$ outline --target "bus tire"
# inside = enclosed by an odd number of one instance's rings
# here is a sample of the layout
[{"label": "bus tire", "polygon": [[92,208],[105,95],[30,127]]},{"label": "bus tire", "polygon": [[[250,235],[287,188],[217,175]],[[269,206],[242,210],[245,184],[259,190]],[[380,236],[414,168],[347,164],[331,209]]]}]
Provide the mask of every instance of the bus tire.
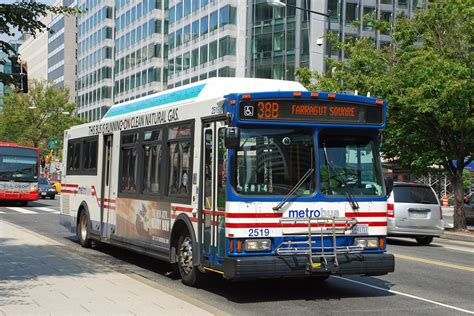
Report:
[{"label": "bus tire", "polygon": [[90,238],[90,222],[89,217],[87,213],[83,208],[80,213],[80,215],[77,227],[77,236],[79,240],[80,245],[84,248],[90,248],[92,244],[92,242]]},{"label": "bus tire", "polygon": [[193,265],[193,243],[189,233],[186,229],[179,237],[177,245],[176,254],[177,260],[173,267],[174,272],[178,272],[183,284],[194,287],[197,287],[200,282],[201,277],[201,273],[196,266]]},{"label": "bus tire", "polygon": [[19,204],[20,206],[25,207],[28,205],[28,201],[20,201]]}]

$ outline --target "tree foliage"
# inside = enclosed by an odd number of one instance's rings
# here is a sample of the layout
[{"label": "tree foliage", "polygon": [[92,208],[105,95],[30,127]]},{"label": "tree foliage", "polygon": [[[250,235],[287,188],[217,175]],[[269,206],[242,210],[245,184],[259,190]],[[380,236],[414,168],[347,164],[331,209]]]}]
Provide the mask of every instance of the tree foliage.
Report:
[{"label": "tree foliage", "polygon": [[[358,90],[360,94],[372,93],[370,95],[388,99],[388,121],[384,137],[383,151],[387,159],[396,159],[397,164],[409,169],[414,173],[425,173],[434,165],[441,165],[447,171],[455,192],[455,229],[466,229],[463,208],[462,176],[464,166],[470,162],[474,156],[473,77],[474,0],[434,0],[429,2],[428,10],[419,10],[411,20],[401,15],[391,30],[392,46],[378,50],[369,38],[362,38],[352,43],[338,44],[351,58],[344,61],[328,60],[329,72],[317,74],[300,69],[297,74],[310,89],[332,91],[351,91]],[[373,23],[378,27],[386,27],[383,21]]]},{"label": "tree foliage", "polygon": [[4,100],[3,110],[0,114],[0,139],[3,141],[12,142],[41,148],[44,153],[49,147],[49,141],[57,141],[57,148],[62,148],[63,132],[66,129],[81,122],[80,119],[72,114],[76,108],[75,104],[69,102],[69,91],[65,88],[56,89],[46,82],[35,82],[32,86],[28,93],[15,93],[7,95]]},{"label": "tree foliage", "polygon": [[[0,33],[10,36],[15,36],[15,31],[17,30],[21,33],[30,34],[34,36],[39,32],[50,29],[40,20],[50,12],[56,14],[62,13],[65,14],[74,14],[78,12],[78,10],[74,8],[63,7],[59,6],[51,6],[32,0],[28,1],[24,0],[9,4],[0,4]],[[0,51],[4,53],[7,56],[17,56],[17,53],[13,46],[6,41],[0,39]],[[0,72],[0,81],[6,83],[14,83],[13,76]],[[0,59],[0,64],[5,64],[4,60]]]}]

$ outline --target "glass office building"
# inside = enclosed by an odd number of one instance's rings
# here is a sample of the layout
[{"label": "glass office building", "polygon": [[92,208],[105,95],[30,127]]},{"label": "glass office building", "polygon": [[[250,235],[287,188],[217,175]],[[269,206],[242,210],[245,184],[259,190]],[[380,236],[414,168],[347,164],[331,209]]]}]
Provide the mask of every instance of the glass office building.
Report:
[{"label": "glass office building", "polygon": [[[411,17],[417,9],[424,9],[427,5],[425,0],[284,0],[289,6],[282,8],[270,7],[266,0],[250,0],[247,8],[249,21],[246,62],[247,66],[246,76],[252,77],[295,80],[295,69],[303,67],[309,67],[313,70],[320,72],[324,70],[324,58],[330,55],[337,59],[348,58],[345,54],[330,47],[325,39],[327,32],[332,32],[343,42],[347,42],[361,36],[373,38],[375,44],[380,48],[390,44],[390,33],[384,34],[375,30],[370,24],[364,21],[364,16],[372,12],[378,18],[394,23],[396,15],[401,14]],[[294,6],[330,15],[329,22],[327,17],[294,8]]]},{"label": "glass office building", "polygon": [[78,0],[78,7],[84,11],[78,17],[77,82],[77,94],[78,112],[80,116],[89,121],[100,119],[106,112],[112,104],[130,100],[163,90],[166,85],[167,72],[165,59],[167,50],[166,43],[167,23],[164,19],[167,1],[153,0],[132,1],[128,0]]},{"label": "glass office building", "polygon": [[167,6],[167,1],[155,0],[144,0],[140,1],[118,0],[115,6],[115,30],[114,97],[114,103],[127,101],[166,89],[167,73],[167,65],[165,61],[167,52],[166,37],[168,30],[168,24],[165,18]]},{"label": "glass office building", "polygon": [[169,0],[169,27],[168,42],[169,46],[168,63],[169,76],[168,81],[168,89],[212,77],[232,77],[245,75],[245,39],[246,17],[246,5],[245,1],[233,0],[212,1],[204,0]]}]

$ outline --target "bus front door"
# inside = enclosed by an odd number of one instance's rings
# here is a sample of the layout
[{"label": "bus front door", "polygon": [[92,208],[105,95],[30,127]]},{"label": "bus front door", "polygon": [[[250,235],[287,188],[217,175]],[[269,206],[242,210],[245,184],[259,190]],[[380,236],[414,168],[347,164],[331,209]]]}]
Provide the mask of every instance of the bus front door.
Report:
[{"label": "bus front door", "polygon": [[111,192],[112,190],[112,185],[111,180],[112,174],[111,170],[112,164],[112,157],[113,135],[104,135],[103,151],[101,183],[100,208],[100,219],[101,221],[100,236],[103,241],[109,239],[113,229],[113,227],[110,222],[110,210],[114,205]]},{"label": "bus front door", "polygon": [[213,122],[204,124],[203,133],[203,151],[201,185],[202,190],[201,195],[200,216],[199,216],[201,228],[200,241],[203,265],[218,269],[222,265],[225,254],[225,212],[227,169],[227,150],[224,144],[225,127],[224,122]]}]

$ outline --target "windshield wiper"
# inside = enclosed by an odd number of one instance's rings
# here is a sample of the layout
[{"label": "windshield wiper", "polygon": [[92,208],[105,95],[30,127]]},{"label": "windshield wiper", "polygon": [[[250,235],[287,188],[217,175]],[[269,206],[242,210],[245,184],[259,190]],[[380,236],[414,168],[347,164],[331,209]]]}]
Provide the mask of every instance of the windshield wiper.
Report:
[{"label": "windshield wiper", "polygon": [[307,170],[307,171],[300,179],[291,189],[288,193],[286,197],[276,206],[272,208],[272,209],[276,211],[280,209],[283,205],[287,203],[290,198],[294,195],[301,186],[311,174],[314,170],[315,169],[311,168]]},{"label": "windshield wiper", "polygon": [[[353,210],[359,209],[360,207],[358,203],[354,198],[347,187],[347,183],[344,178],[345,177],[341,176],[337,169],[336,169],[332,163],[328,158],[326,146],[325,142],[323,142],[323,149],[325,157],[326,163],[329,167],[330,171],[331,170],[341,183],[342,185],[341,187],[343,188],[345,192],[345,196],[350,204]],[[330,181],[330,175],[328,181]]]}]

